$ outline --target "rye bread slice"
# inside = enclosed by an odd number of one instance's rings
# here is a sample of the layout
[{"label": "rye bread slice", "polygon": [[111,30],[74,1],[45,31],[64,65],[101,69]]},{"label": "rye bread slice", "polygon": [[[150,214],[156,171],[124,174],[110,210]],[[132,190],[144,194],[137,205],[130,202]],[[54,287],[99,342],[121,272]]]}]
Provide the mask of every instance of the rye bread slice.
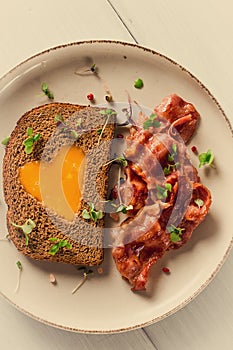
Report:
[{"label": "rye bread slice", "polygon": [[[3,181],[5,200],[8,206],[7,219],[7,224],[10,237],[17,249],[25,255],[33,259],[53,261],[78,265],[78,264],[91,266],[100,264],[103,260],[103,231],[104,219],[100,219],[95,222],[91,220],[85,220],[82,216],[83,209],[89,207],[89,203],[93,203],[97,210],[103,210],[103,202],[106,198],[108,181],[108,167],[106,163],[110,156],[111,142],[114,136],[115,114],[107,115],[103,113],[104,108],[82,106],[65,103],[52,103],[37,107],[26,113],[19,119],[7,145],[3,163]],[[87,158],[84,176],[83,194],[80,208],[75,215],[73,221],[68,221],[45,206],[26,191],[19,180],[19,168],[29,162],[42,159],[50,162],[64,144],[75,144],[83,150]],[[40,133],[41,137],[34,146],[31,154],[25,154],[23,142],[27,137],[27,127],[32,127],[34,133]],[[22,226],[29,217],[35,222],[36,226],[29,235],[29,241],[27,246],[22,230],[13,226],[12,222]],[[66,240],[72,245],[72,249],[62,248],[54,255],[49,252],[53,243],[48,239],[55,238],[59,240]],[[62,116],[65,122],[58,126],[54,119],[58,115]],[[100,138],[100,131],[101,127],[103,131]],[[81,127],[77,127],[81,120]]]}]

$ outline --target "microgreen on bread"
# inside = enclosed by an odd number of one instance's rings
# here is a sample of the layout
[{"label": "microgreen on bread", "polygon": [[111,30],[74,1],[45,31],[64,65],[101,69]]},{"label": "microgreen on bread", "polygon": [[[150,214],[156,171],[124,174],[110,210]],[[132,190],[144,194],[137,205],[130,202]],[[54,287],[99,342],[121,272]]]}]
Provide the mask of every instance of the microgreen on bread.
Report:
[{"label": "microgreen on bread", "polygon": [[26,246],[28,246],[29,240],[29,236],[28,236],[36,226],[35,222],[31,219],[27,219],[23,225],[19,225],[12,222],[11,221],[11,225],[22,230],[25,237],[25,242]]},{"label": "microgreen on bread", "polygon": [[94,205],[93,203],[89,203],[89,207],[87,211],[87,209],[83,209],[82,213],[82,217],[87,220],[91,219],[92,220],[95,222],[98,222],[96,221],[103,218],[103,212],[101,210],[97,211],[95,210]]},{"label": "microgreen on bread", "polygon": [[47,84],[48,83],[43,82],[41,85],[41,88],[44,94],[50,99],[54,99],[54,95],[49,88]]},{"label": "microgreen on bread", "polygon": [[10,137],[5,137],[1,142],[2,145],[6,146],[8,144]]},{"label": "microgreen on bread", "polygon": [[[74,139],[78,139],[80,136],[80,134],[74,129],[70,129],[65,120],[63,116],[59,114],[54,117],[54,121],[60,126],[61,124],[63,127],[63,132],[70,132],[70,134]],[[77,122],[77,127],[80,128],[81,122],[81,118],[79,118]]]},{"label": "microgreen on bread", "polygon": [[156,121],[157,115],[154,113],[152,113],[149,118],[145,121],[144,121],[143,125],[143,129],[147,130],[148,129],[151,127],[157,128],[161,126],[161,122],[157,120]]},{"label": "microgreen on bread", "polygon": [[184,228],[180,228],[173,225],[170,225],[167,229],[168,233],[170,233],[170,240],[175,243],[176,242],[181,241],[181,237],[184,230],[185,230]]},{"label": "microgreen on bread", "polygon": [[59,239],[55,237],[53,237],[49,238],[50,241],[54,243],[50,249],[49,253],[52,255],[53,255],[57,254],[60,249],[62,248],[71,249],[72,247],[72,245],[66,240],[59,240]]},{"label": "microgreen on bread", "polygon": [[208,165],[213,167],[214,155],[210,149],[205,153],[205,152],[199,154],[198,157],[200,163],[199,164],[199,168],[205,165]]},{"label": "microgreen on bread", "polygon": [[24,150],[26,154],[30,154],[32,153],[35,142],[36,142],[40,139],[41,135],[40,133],[36,134],[33,137],[33,129],[30,127],[28,127],[27,130],[27,134],[28,138],[23,141],[23,145],[25,146]]}]

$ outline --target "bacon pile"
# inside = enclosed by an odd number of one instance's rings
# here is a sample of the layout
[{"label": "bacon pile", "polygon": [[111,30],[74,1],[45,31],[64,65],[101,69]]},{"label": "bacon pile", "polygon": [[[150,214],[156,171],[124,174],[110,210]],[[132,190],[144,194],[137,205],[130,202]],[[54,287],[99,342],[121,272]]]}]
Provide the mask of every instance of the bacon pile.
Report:
[{"label": "bacon pile", "polygon": [[121,223],[120,227],[113,230],[114,246],[112,253],[116,266],[122,277],[129,281],[134,291],[145,290],[151,266],[155,264],[168,250],[179,248],[189,240],[193,231],[207,215],[211,202],[211,195],[208,189],[202,184],[196,170],[192,165],[188,157],[185,144],[190,140],[196,128],[199,118],[199,114],[192,104],[186,102],[178,96],[174,94],[165,98],[160,105],[155,108],[156,119],[159,123],[155,126],[143,128],[144,122],[150,118],[141,115],[137,123],[130,128],[130,134],[127,138],[127,145],[125,154],[128,164],[125,168],[126,181],[119,188],[121,200],[128,205],[132,205],[133,209],[128,211],[127,218]]}]

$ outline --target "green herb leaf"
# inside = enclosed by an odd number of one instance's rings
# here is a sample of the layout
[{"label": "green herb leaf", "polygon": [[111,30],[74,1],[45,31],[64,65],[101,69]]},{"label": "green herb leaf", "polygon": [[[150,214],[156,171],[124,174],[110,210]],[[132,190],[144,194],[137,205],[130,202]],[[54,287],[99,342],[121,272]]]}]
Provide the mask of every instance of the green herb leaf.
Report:
[{"label": "green herb leaf", "polygon": [[49,237],[49,241],[54,242],[55,242],[59,239],[55,237],[51,237],[50,239]]},{"label": "green herb leaf", "polygon": [[64,119],[62,115],[59,114],[54,117],[54,121],[57,123],[61,122],[62,124],[64,121]]},{"label": "green herb leaf", "polygon": [[32,137],[33,133],[33,129],[30,127],[28,127],[27,130],[27,134],[28,138],[23,141],[23,145],[25,146],[25,153],[28,154],[32,153],[34,144],[36,142],[40,139],[41,135],[40,133],[37,134],[33,136]]},{"label": "green herb leaf", "polygon": [[80,118],[78,118],[77,122],[77,126],[80,127],[82,122],[81,116]]},{"label": "green herb leaf", "polygon": [[51,255],[55,255],[59,250],[60,247],[58,243],[55,244],[51,247],[49,252]]},{"label": "green herb leaf", "polygon": [[133,206],[131,205],[125,206],[127,205],[121,204],[117,207],[116,211],[117,213],[119,212],[123,212],[121,213],[127,214],[128,211],[133,209]]},{"label": "green herb leaf", "polygon": [[22,270],[22,265],[20,261],[17,261],[16,264],[19,270]]},{"label": "green herb leaf", "polygon": [[48,87],[48,86],[44,81],[41,86],[41,88],[45,95],[50,99],[54,99],[54,95],[53,94]]},{"label": "green herb leaf", "polygon": [[100,114],[105,115],[116,115],[117,113],[117,112],[110,109],[104,109],[106,110],[102,110],[101,109]]},{"label": "green herb leaf", "polygon": [[[60,248],[72,249],[72,245],[66,240],[59,240],[58,242],[53,245],[52,246],[50,249],[49,253],[52,255],[53,255],[57,254]],[[56,238],[49,238],[49,240],[55,242],[53,241],[58,239]]]},{"label": "green herb leaf", "polygon": [[27,130],[27,134],[28,136],[32,136],[33,132],[33,129],[30,127],[28,127]]},{"label": "green herb leaf", "polygon": [[171,173],[170,165],[167,166],[169,167],[166,167],[163,169],[164,173],[164,175],[170,175]]},{"label": "green herb leaf", "polygon": [[173,162],[174,160],[174,156],[169,153],[168,156],[168,160],[169,162]]},{"label": "green herb leaf", "polygon": [[214,156],[211,150],[209,149],[206,153],[202,153],[198,155],[199,160],[200,164],[199,162],[199,168],[205,165],[209,165],[211,166],[214,160]]},{"label": "green herb leaf", "polygon": [[204,201],[201,199],[197,198],[194,202],[196,203],[199,208],[199,209],[204,205]]},{"label": "green herb leaf", "polygon": [[144,86],[143,82],[141,78],[138,78],[134,83],[134,87],[138,89],[140,89]]},{"label": "green herb leaf", "polygon": [[26,246],[28,246],[29,240],[28,233],[29,235],[36,226],[35,222],[33,220],[29,219],[27,219],[25,223],[22,225],[18,225],[12,222],[11,221],[12,226],[17,227],[15,228],[20,228],[22,230],[25,237],[25,242]]},{"label": "green herb leaf", "polygon": [[167,228],[168,233],[170,233],[170,240],[175,243],[176,242],[181,241],[181,237],[183,232],[185,229],[183,228],[179,228],[173,225],[172,225]]},{"label": "green herb leaf", "polygon": [[176,155],[177,153],[177,145],[175,144],[172,145],[173,155]]},{"label": "green herb leaf", "polygon": [[82,212],[82,217],[85,219],[90,219],[91,217],[88,211],[86,210],[88,209],[84,209]]},{"label": "green herb leaf", "polygon": [[157,128],[161,126],[161,122],[157,120],[156,121],[157,115],[154,113],[152,113],[148,119],[143,123],[143,129],[147,130],[148,129],[150,128],[148,127],[152,127]]},{"label": "green herb leaf", "polygon": [[166,183],[165,186],[166,187],[162,187],[158,185],[156,185],[157,193],[157,198],[160,199],[167,198],[168,194],[167,192],[169,191],[170,193],[172,190],[172,185],[170,183]]},{"label": "green herb leaf", "polygon": [[102,132],[102,128],[98,128],[100,129],[97,129],[97,133],[99,136]]},{"label": "green herb leaf", "polygon": [[111,160],[103,165],[106,166],[114,162],[118,162],[119,161],[123,167],[127,166],[128,164],[128,162],[123,155],[121,156],[120,156]]},{"label": "green herb leaf", "polygon": [[175,232],[171,232],[170,236],[170,240],[175,243],[176,242],[181,241],[181,239],[180,235]]},{"label": "green herb leaf", "polygon": [[172,185],[170,183],[166,183],[165,186],[166,189],[170,192],[172,192]]},{"label": "green herb leaf", "polygon": [[79,137],[79,135],[77,131],[73,129],[71,131],[72,138],[73,137],[76,139],[80,138]]},{"label": "green herb leaf", "polygon": [[103,213],[100,209],[100,211],[96,211],[94,207],[94,204],[93,203],[89,203],[89,210],[85,209],[82,212],[82,216],[83,218],[89,220],[87,219],[92,219],[95,223],[98,220],[103,218]]},{"label": "green herb leaf", "polygon": [[8,144],[10,137],[5,137],[1,142],[2,145],[6,146]]}]

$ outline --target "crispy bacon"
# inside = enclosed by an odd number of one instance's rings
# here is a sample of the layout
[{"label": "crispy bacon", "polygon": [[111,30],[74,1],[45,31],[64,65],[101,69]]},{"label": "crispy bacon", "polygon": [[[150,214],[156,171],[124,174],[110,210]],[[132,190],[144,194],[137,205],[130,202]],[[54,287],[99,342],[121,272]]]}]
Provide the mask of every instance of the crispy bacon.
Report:
[{"label": "crispy bacon", "polygon": [[[125,204],[132,204],[134,208],[127,219],[122,223],[120,227],[113,230],[113,234],[115,245],[112,252],[116,266],[122,277],[129,281],[134,291],[146,289],[146,285],[151,267],[169,250],[179,248],[189,240],[193,231],[207,215],[211,202],[211,195],[208,189],[201,184],[197,171],[192,165],[187,155],[185,146],[183,142],[188,142],[196,129],[199,115],[192,104],[186,102],[176,95],[171,95],[166,98],[154,109],[162,125],[158,128],[151,127],[147,130],[143,130],[143,116],[141,116],[138,124],[131,127],[130,134],[127,139],[127,147],[125,154],[129,164],[125,169],[126,179],[120,190]],[[171,233],[169,229],[172,225],[181,229],[182,233],[177,241],[171,240]],[[165,198],[158,197],[158,186],[166,189],[166,184],[172,185],[172,191],[167,191]],[[170,167],[170,174],[164,174],[164,167]],[[197,204],[197,198],[202,205]]]}]

